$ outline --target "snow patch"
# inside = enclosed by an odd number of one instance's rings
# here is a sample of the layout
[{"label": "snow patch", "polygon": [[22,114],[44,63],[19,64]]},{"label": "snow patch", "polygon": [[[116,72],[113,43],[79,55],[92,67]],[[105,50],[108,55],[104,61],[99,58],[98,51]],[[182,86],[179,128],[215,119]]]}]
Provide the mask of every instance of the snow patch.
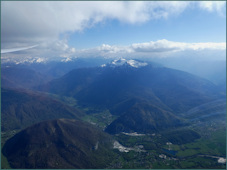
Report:
[{"label": "snow patch", "polygon": [[126,59],[120,58],[121,59],[117,59],[113,61],[112,62],[111,64],[116,66],[120,66],[126,63],[128,61]]},{"label": "snow patch", "polygon": [[106,67],[106,64],[102,64],[101,67]]},{"label": "snow patch", "polygon": [[68,57],[66,58],[61,60],[61,62],[68,62],[72,61],[72,59]]},{"label": "snow patch", "polygon": [[128,60],[127,63],[131,66],[137,68],[142,67],[148,65],[146,62],[140,62],[133,60]]},{"label": "snow patch", "polygon": [[45,61],[45,59],[41,58],[39,58],[35,61],[38,63],[46,62]]},{"label": "snow patch", "polygon": [[[109,64],[109,65],[113,67],[117,67],[119,66],[126,65],[136,68],[142,67],[148,65],[146,62],[142,62],[130,59],[131,60],[127,60],[123,58],[118,59],[114,60]],[[100,67],[104,67],[107,65],[103,65]]]}]

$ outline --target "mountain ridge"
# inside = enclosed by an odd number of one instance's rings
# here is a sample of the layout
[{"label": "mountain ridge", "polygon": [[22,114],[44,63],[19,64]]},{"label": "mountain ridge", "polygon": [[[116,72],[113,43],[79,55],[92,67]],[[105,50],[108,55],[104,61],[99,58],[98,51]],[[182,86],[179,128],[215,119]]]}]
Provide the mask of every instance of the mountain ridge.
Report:
[{"label": "mountain ridge", "polygon": [[75,108],[70,107],[62,103],[47,96],[42,94],[29,91],[21,90],[9,89],[1,88],[2,99],[1,116],[2,123],[1,124],[2,131],[14,130],[24,128],[29,126],[35,123],[46,120],[60,118],[70,118],[79,119],[84,113],[79,110]]},{"label": "mountain ridge", "polygon": [[31,168],[45,169],[49,168],[60,169],[74,169],[74,168],[78,169],[104,168],[111,162],[114,155],[112,152],[113,146],[113,139],[107,134],[101,131],[94,126],[84,122],[76,120],[70,119],[57,119],[55,120],[50,120],[35,124],[23,130],[7,141],[2,150],[4,155],[7,157],[10,164],[13,168],[26,168],[33,169]]},{"label": "mountain ridge", "polygon": [[[110,110],[111,114],[120,116],[120,118],[116,120],[122,122],[124,117],[123,115],[138,103],[146,103],[146,107],[151,107],[146,116],[143,113],[145,108],[138,107],[137,104],[138,115],[143,117],[150,116],[155,117],[151,109],[155,107],[162,113],[158,116],[164,116],[168,111],[168,115],[172,115],[172,118],[185,112],[199,105],[216,100],[222,96],[221,92],[218,90],[216,85],[209,81],[185,72],[151,64],[149,63],[138,68],[127,64],[127,60],[122,59],[114,61],[115,63],[119,62],[120,64],[112,68],[111,64],[104,67],[82,68],[73,70],[59,79],[54,80],[45,85],[39,87],[40,90],[46,91],[60,95],[66,95],[75,98],[80,106],[85,107],[101,107]],[[169,121],[164,121],[163,127],[172,127],[175,125]],[[150,126],[157,126],[159,122],[150,122]],[[129,113],[126,117],[130,117]],[[135,129],[133,126],[131,130]]]}]

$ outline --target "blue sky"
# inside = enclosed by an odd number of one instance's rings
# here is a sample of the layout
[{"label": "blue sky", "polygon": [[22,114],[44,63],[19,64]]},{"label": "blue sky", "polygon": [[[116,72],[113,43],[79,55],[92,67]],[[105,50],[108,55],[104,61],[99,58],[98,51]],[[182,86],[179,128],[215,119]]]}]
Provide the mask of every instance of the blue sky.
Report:
[{"label": "blue sky", "polygon": [[63,60],[69,61],[74,58],[99,56],[106,57],[117,57],[121,56],[132,57],[148,56],[165,57],[189,54],[205,54],[214,51],[225,57],[226,43],[226,1],[201,1],[197,2],[193,1],[135,1],[69,1],[65,2],[49,1],[1,1],[1,47],[8,50],[21,48],[23,51],[6,54],[2,55],[2,60],[9,60],[17,58],[20,60],[45,61],[50,59],[59,58]]},{"label": "blue sky", "polygon": [[181,15],[171,17],[167,19],[159,19],[151,20],[145,23],[133,24],[126,23],[122,23],[117,20],[109,20],[99,24],[95,25],[94,27],[83,30],[83,32],[77,32],[71,35],[69,39],[69,44],[78,48],[91,48],[102,44],[117,45],[128,45],[134,43],[140,43],[152,41],[156,41],[162,39],[167,39],[171,41],[184,42],[192,43],[199,42],[226,42],[226,18],[214,12],[203,11],[197,8],[193,9],[188,9],[181,13]]}]

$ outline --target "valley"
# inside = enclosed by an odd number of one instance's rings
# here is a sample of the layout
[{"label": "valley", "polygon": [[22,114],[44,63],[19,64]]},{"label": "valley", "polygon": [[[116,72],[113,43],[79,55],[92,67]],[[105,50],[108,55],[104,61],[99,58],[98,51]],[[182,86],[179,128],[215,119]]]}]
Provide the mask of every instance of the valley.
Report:
[{"label": "valley", "polygon": [[[2,87],[2,122],[1,126],[2,156],[2,169],[13,168],[67,168],[92,169],[96,168],[121,169],[168,169],[203,168],[226,169],[226,101],[224,92],[210,81],[190,74],[151,63],[118,59],[104,66],[73,69],[64,75],[46,82],[34,82],[33,86],[29,85],[23,88],[24,84],[17,80],[18,86]],[[51,156],[52,160],[48,161]]]},{"label": "valley", "polygon": [[[211,121],[203,122],[199,124],[198,122],[182,128],[177,128],[178,135],[173,136],[172,131],[166,131],[159,133],[146,134],[132,133],[134,134],[126,133],[121,133],[114,136],[116,140],[122,146],[117,152],[122,156],[120,158],[108,168],[139,168],[137,169],[144,168],[164,169],[181,168],[215,168],[220,169],[225,168],[225,164],[226,160],[224,160],[224,163],[219,163],[219,158],[223,158],[226,159],[226,152],[225,145],[226,137],[225,120],[219,121]],[[199,134],[199,136],[195,135],[194,140],[190,130]],[[167,138],[170,134],[173,139],[172,140]],[[143,151],[136,151],[135,148],[141,149]],[[183,139],[178,137],[184,136]],[[126,148],[125,150],[121,148]]]},{"label": "valley", "polygon": [[227,142],[226,129],[227,116],[226,97],[226,1],[90,1],[11,1],[3,0],[0,6],[1,12],[1,143],[0,169],[82,169],[86,170],[99,169],[199,169],[226,169],[226,146]]}]

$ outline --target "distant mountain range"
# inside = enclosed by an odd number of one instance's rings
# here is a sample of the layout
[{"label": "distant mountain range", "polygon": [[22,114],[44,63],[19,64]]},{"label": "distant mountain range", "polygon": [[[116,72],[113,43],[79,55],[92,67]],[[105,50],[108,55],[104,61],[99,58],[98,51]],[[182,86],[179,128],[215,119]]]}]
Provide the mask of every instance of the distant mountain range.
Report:
[{"label": "distant mountain range", "polygon": [[[136,60],[130,60],[120,59],[99,67],[77,69],[73,70],[62,77],[51,81],[45,85],[40,86],[38,89],[44,91],[61,95],[71,96],[78,100],[78,103],[83,106],[97,106],[109,109],[112,114],[121,116],[107,128],[109,132],[120,132],[119,128],[113,125],[119,126],[119,123],[124,126],[121,131],[125,130],[130,131],[136,130],[130,125],[125,126],[123,122],[132,123],[133,116],[130,111],[136,112],[135,114],[142,116],[146,123],[150,124],[150,129],[160,129],[157,127],[167,127],[179,125],[179,120],[176,116],[179,114],[187,111],[194,107],[217,99],[225,95],[218,88],[216,85],[209,81],[185,72],[164,67],[156,64],[143,62]],[[134,126],[141,123],[139,119],[135,119]],[[163,120],[163,124],[157,125],[158,119]],[[159,117],[154,118],[155,112],[159,112],[160,119]],[[127,122],[125,116],[129,118]],[[144,115],[145,112],[150,114]],[[165,117],[165,119],[161,119],[161,117]],[[110,131],[110,127],[114,128]],[[150,117],[148,120],[147,116]]]},{"label": "distant mountain range", "polygon": [[[33,62],[17,63],[10,62],[2,63],[1,64],[2,78],[5,77],[12,82],[18,84],[29,81],[33,83],[33,87],[41,84],[45,82],[39,82],[38,85],[36,81],[40,79],[34,79],[29,75],[36,74],[41,75],[42,79],[43,80],[48,81],[51,79],[60,77],[72,70],[77,68],[96,67],[106,63],[110,61],[110,59],[98,58],[87,58],[79,59],[80,58],[67,62],[52,61],[40,63]],[[22,76],[21,79],[18,77]],[[17,82],[15,82],[19,80],[21,81]]]},{"label": "distant mountain range", "polygon": [[5,67],[1,68],[1,87],[10,88],[25,88],[30,89],[35,86],[43,84],[49,81],[50,79],[50,77],[44,75],[29,68],[17,67]]},{"label": "distant mountain range", "polygon": [[[1,150],[12,168],[23,168],[63,169],[67,168],[72,169],[76,168],[89,169],[114,167],[118,167],[118,160],[125,156],[125,160],[130,160],[133,152],[126,155],[113,149],[115,139],[127,138],[126,134],[136,134],[149,139],[146,143],[155,136],[156,140],[161,136],[161,143],[170,142],[181,145],[199,139],[202,135],[187,127],[197,121],[225,119],[226,96],[224,88],[198,76],[186,72],[165,67],[156,63],[144,61],[120,58],[107,63],[102,60],[96,62],[80,60],[70,63],[34,63],[14,65],[5,65],[1,68],[2,72],[1,105],[1,130],[9,138]],[[98,121],[108,119],[105,123],[104,130],[90,124]],[[12,137],[10,136],[14,131],[19,132]],[[59,99],[70,99],[63,102]],[[163,151],[159,149],[158,154]],[[84,120],[89,120],[87,124]]]}]

